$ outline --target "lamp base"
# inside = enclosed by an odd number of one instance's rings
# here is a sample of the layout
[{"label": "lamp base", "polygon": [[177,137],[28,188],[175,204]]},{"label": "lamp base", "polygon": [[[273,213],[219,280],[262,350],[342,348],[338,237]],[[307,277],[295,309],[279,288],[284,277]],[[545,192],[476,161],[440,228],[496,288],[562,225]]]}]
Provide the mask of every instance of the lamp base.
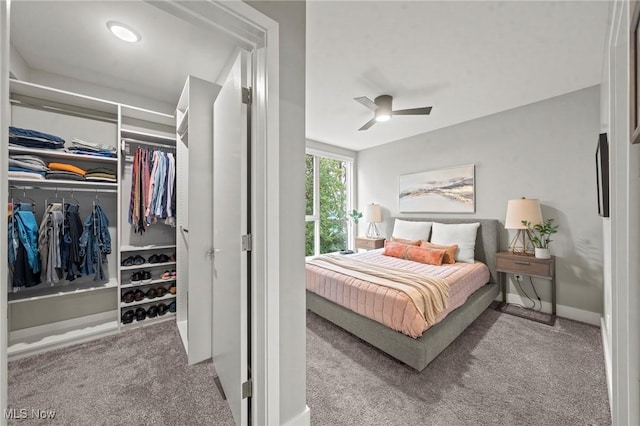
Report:
[{"label": "lamp base", "polygon": [[518,229],[515,236],[510,243],[509,248],[512,254],[520,255],[525,256],[534,256],[534,247],[531,241],[531,232],[527,229]]},{"label": "lamp base", "polygon": [[369,222],[369,226],[366,234],[367,238],[372,238],[376,239],[380,237],[380,236],[379,232],[375,223],[371,222],[370,224]]}]

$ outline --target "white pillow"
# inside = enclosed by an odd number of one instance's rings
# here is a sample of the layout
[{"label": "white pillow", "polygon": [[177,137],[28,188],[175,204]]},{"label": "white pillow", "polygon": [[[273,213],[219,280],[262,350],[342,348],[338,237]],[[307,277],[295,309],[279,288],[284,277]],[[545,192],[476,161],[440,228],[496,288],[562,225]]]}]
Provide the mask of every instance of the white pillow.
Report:
[{"label": "white pillow", "polygon": [[432,222],[408,221],[399,219],[395,219],[394,228],[393,227],[392,237],[407,240],[419,240],[428,241],[429,235],[431,228]]},{"label": "white pillow", "polygon": [[474,263],[475,259],[475,250],[476,236],[480,223],[445,224],[434,222],[432,225],[432,233],[430,242],[434,244],[443,245],[449,245],[458,244],[458,249],[454,260],[467,263]]}]

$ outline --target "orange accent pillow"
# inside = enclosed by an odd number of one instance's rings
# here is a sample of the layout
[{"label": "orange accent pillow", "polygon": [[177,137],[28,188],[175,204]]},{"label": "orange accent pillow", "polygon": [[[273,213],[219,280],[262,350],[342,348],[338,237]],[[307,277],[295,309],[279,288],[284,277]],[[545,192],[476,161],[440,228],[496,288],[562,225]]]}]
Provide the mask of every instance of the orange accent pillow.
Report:
[{"label": "orange accent pillow", "polygon": [[432,248],[427,248],[412,246],[408,246],[405,259],[426,264],[436,265],[438,266],[442,265],[445,252],[445,250],[443,250]]},{"label": "orange accent pillow", "polygon": [[425,248],[403,244],[395,242],[388,242],[385,246],[384,255],[390,256],[413,261],[422,263],[435,265],[439,266],[442,265],[443,258],[445,254],[445,250],[441,250],[432,248]]},{"label": "orange accent pillow", "polygon": [[407,245],[414,246],[419,246],[421,245],[423,241],[421,240],[410,240],[393,237],[391,237],[391,241]]},{"label": "orange accent pillow", "polygon": [[384,250],[383,254],[388,256],[395,257],[403,259],[405,255],[408,246],[404,244],[390,241],[386,241]]},{"label": "orange accent pillow", "polygon": [[427,248],[431,248],[436,249],[445,250],[445,254],[443,260],[443,264],[455,264],[455,256],[458,249],[458,245],[452,245],[450,246],[434,244],[426,241],[423,241],[420,247]]}]

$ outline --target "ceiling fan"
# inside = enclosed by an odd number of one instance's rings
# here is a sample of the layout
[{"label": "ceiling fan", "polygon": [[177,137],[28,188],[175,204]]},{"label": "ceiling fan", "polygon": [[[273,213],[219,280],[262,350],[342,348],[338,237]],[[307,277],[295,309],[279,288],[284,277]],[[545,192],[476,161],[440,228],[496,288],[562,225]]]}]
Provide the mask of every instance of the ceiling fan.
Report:
[{"label": "ceiling fan", "polygon": [[374,117],[360,128],[359,130],[367,130],[377,122],[388,121],[393,115],[426,115],[430,114],[432,107],[425,107],[399,110],[393,111],[392,108],[393,97],[389,95],[380,95],[373,101],[366,97],[358,97],[353,99],[374,112]]}]

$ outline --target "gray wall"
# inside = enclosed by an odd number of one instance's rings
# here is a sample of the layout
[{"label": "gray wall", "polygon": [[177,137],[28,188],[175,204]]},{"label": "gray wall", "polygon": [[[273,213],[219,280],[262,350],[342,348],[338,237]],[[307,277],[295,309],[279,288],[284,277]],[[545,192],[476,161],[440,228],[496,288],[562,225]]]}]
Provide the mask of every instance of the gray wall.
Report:
[{"label": "gray wall", "polygon": [[[388,237],[392,230],[392,216],[421,216],[417,214],[398,214],[398,175],[460,165],[475,164],[476,178],[476,213],[457,215],[462,217],[495,218],[503,224],[508,200],[523,197],[540,199],[544,218],[554,218],[560,229],[550,247],[553,254],[557,256],[557,304],[602,314],[603,304],[603,253],[602,222],[597,214],[594,158],[597,138],[600,128],[600,87],[595,86],[568,94],[366,150],[358,152],[358,208],[374,201],[382,205],[385,222],[380,229]],[[549,287],[544,280],[536,280],[536,286],[543,300],[550,301]],[[508,248],[510,234],[502,228],[500,245],[504,249]],[[524,290],[532,293],[526,281]],[[439,214],[450,218],[456,215]],[[517,291],[511,286],[509,292]]]},{"label": "gray wall", "polygon": [[280,262],[280,420],[282,424],[302,413],[306,406],[306,339],[304,269],[304,228],[305,205],[304,199],[305,169],[305,61],[306,3],[302,1],[251,1],[250,5],[279,23],[280,37],[280,242],[281,251]]}]

